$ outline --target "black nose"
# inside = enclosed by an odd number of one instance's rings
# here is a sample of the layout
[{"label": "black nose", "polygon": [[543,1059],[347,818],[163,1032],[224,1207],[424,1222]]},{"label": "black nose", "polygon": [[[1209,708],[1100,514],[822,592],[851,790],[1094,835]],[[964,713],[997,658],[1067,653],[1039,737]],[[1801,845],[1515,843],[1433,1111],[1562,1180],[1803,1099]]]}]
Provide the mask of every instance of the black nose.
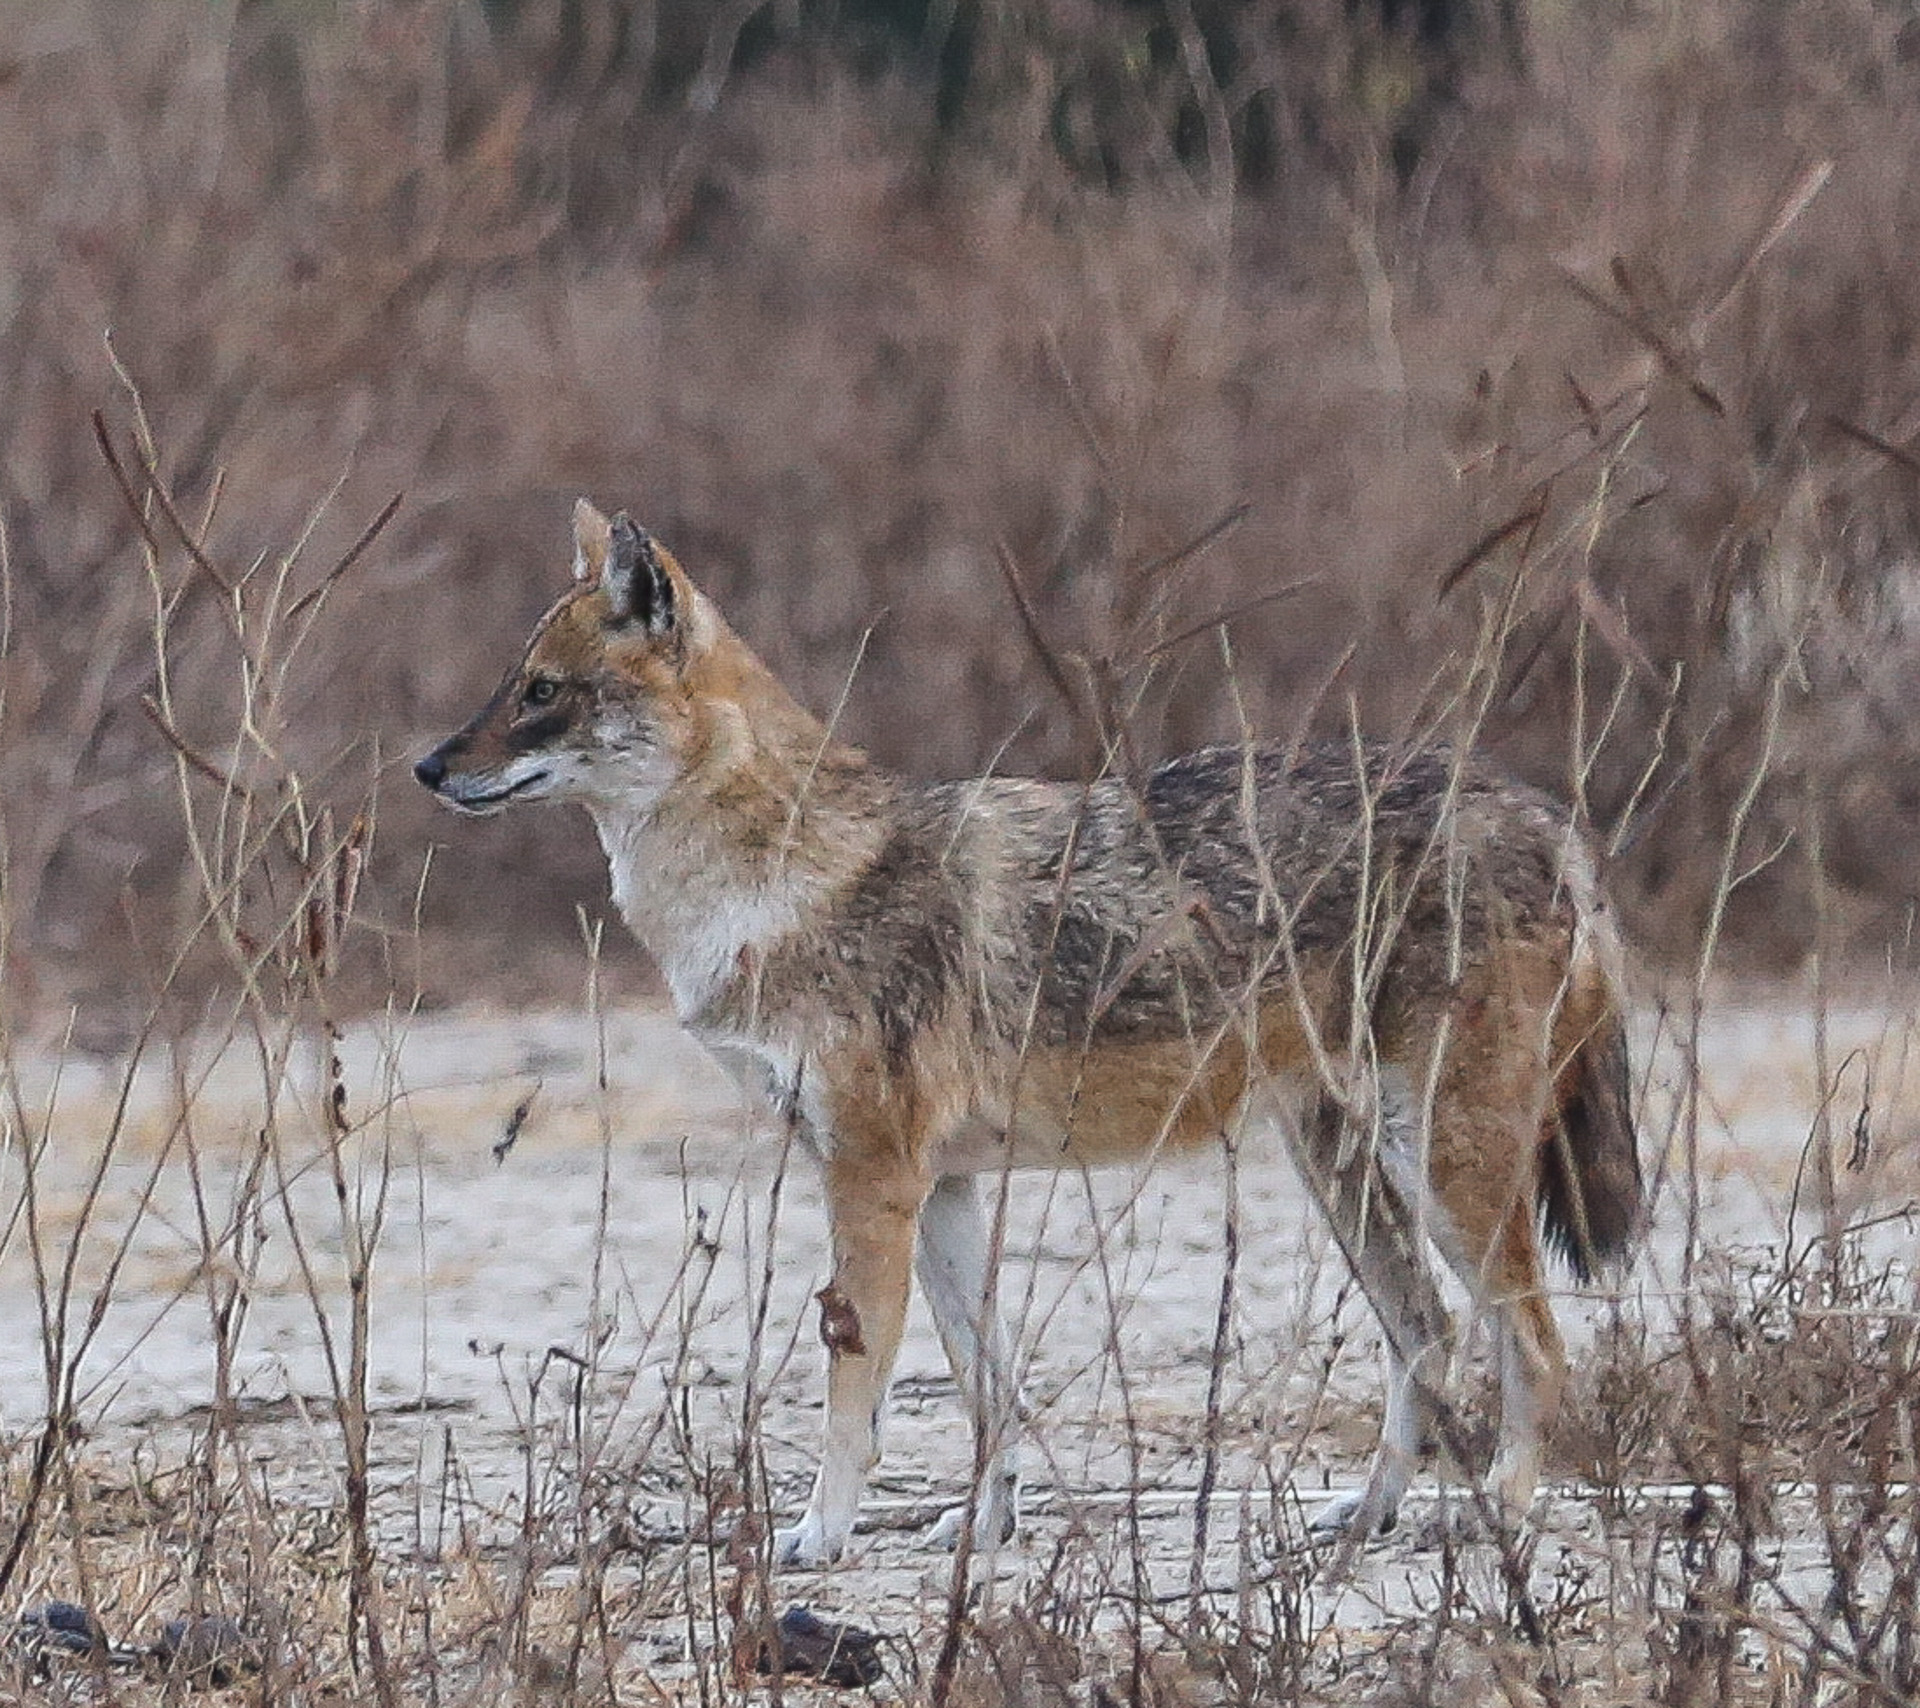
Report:
[{"label": "black nose", "polygon": [[447,775],[447,764],[441,752],[436,749],[416,762],[414,773],[418,781],[428,788],[437,790]]}]

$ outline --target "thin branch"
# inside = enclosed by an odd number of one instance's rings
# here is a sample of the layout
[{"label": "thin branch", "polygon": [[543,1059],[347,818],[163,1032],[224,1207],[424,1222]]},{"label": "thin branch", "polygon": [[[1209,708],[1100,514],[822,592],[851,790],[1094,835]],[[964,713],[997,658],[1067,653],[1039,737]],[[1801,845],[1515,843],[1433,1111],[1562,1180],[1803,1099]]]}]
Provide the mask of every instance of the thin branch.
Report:
[{"label": "thin branch", "polygon": [[136,448],[140,469],[158,506],[196,567],[205,574],[226,594],[231,595],[234,590],[233,584],[215,565],[178,513],[164,482],[145,452]]},{"label": "thin branch", "polygon": [[1547,496],[1544,486],[1538,489],[1525,507],[1487,533],[1447,570],[1441,579],[1435,595],[1436,603],[1443,602],[1467,575],[1513,537],[1524,532],[1528,537],[1523,551],[1531,548],[1534,532],[1545,515]]},{"label": "thin branch", "polygon": [[1637,306],[1623,306],[1611,301],[1570,271],[1563,271],[1561,277],[1568,287],[1590,306],[1625,329],[1653,355],[1663,369],[1680,382],[1714,417],[1723,418],[1728,414],[1726,405],[1693,370],[1691,359],[1653,326]]},{"label": "thin branch", "polygon": [[1097,733],[1097,723],[1068,674],[1061,655],[1047,638],[1034,610],[1009,547],[1002,541],[996,547],[996,557],[1015,606],[1024,634],[1049,681],[1084,730]]},{"label": "thin branch", "polygon": [[1216,613],[1185,628],[1145,649],[1140,656],[1141,663],[1150,660],[1191,640],[1225,627],[1260,609],[1288,598],[1310,587],[1320,584],[1323,577],[1310,576]]},{"label": "thin branch", "polygon": [[353,568],[394,517],[404,500],[404,493],[396,493],[362,532],[355,542],[314,588],[297,600],[287,613],[289,621],[295,621],[327,594],[335,584]]},{"label": "thin branch", "polygon": [[138,529],[150,553],[157,559],[161,554],[162,549],[121,462],[113,443],[102,411],[94,410],[91,419],[97,444],[118,488],[126,510]]},{"label": "thin branch", "polygon": [[152,696],[143,694],[140,703],[144,713],[169,744],[189,767],[225,790],[249,801],[255,798],[251,789],[192,747],[166,716]]},{"label": "thin branch", "polygon": [[1823,418],[1825,424],[1837,432],[1879,453],[1909,474],[1920,477],[1920,456],[1884,438],[1870,430],[1833,413],[1828,413]]}]

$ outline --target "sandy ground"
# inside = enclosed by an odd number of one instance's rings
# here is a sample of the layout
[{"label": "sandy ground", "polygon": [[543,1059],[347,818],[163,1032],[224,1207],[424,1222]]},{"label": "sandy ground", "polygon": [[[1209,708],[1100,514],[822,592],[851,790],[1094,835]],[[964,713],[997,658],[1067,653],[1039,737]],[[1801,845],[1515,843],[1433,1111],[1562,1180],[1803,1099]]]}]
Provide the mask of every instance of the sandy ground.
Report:
[{"label": "sandy ground", "polygon": [[[324,1315],[344,1348],[346,1221],[374,1236],[371,1368],[379,1532],[396,1557],[508,1545],[526,1521],[614,1478],[638,1535],[672,1539],[706,1523],[704,1490],[724,1481],[752,1407],[779,1505],[797,1511],[813,1456],[821,1356],[808,1295],[826,1279],[820,1197],[804,1158],[784,1159],[777,1132],[661,1013],[505,1015],[471,1011],[355,1028],[342,1049],[349,1117],[347,1221],[323,1157],[319,1055],[308,1047],[291,1067],[270,1154],[254,1143],[264,1117],[259,1064],[243,1052],[136,1073],[117,1127],[118,1068],[44,1055],[22,1064],[0,1174],[0,1439],[27,1437],[45,1412],[44,1311],[72,1256],[67,1345],[77,1346],[81,1409],[102,1448],[171,1463],[193,1453],[216,1382],[209,1300],[247,1269],[232,1375],[258,1482],[278,1501],[325,1510],[339,1500]],[[1130,1547],[1136,1524],[1156,1593],[1188,1587],[1205,1401],[1221,1293],[1229,1177],[1215,1161],[1135,1173],[1015,1179],[1004,1284],[1032,1407],[1028,1529],[994,1566],[1007,1591],[1034,1585],[1069,1532]],[[1233,1188],[1241,1242],[1221,1396],[1222,1466],[1205,1579],[1231,1586],[1307,1505],[1358,1480],[1375,1423],[1378,1344],[1276,1144],[1247,1146]],[[1820,1104],[1812,1023],[1790,1007],[1727,1001],[1704,1033],[1698,1136],[1701,1223],[1718,1243],[1781,1243],[1799,1180],[1801,1239],[1812,1229],[1812,1192],[1800,1162]],[[971,1450],[940,1350],[916,1301],[880,1470],[851,1562],[793,1587],[817,1606],[896,1632],[923,1630],[947,1593],[950,1566],[915,1533],[965,1488]],[[1910,1018],[1863,1007],[1830,1021],[1827,1061],[1847,1065],[1828,1109],[1844,1147],[1863,1099],[1877,1140],[1865,1172],[1842,1177],[1850,1214],[1896,1200],[1915,1174]],[[1416,1534],[1435,1497],[1427,1484],[1401,1540],[1373,1548],[1339,1594],[1345,1619],[1419,1603],[1434,1569]],[[1678,1172],[1682,1072],[1666,1025],[1649,1011],[1640,1025],[1648,1167]],[[1676,1285],[1686,1194],[1666,1186],[1652,1248],[1626,1284],[1655,1310]],[[1568,1551],[1598,1546],[1583,1490],[1564,1485],[1543,1506],[1544,1574]],[[1558,1307],[1576,1349],[1604,1301],[1567,1293]],[[1911,1229],[1888,1224],[1889,1260],[1911,1257]],[[512,1111],[532,1097],[512,1147],[500,1148]]]}]

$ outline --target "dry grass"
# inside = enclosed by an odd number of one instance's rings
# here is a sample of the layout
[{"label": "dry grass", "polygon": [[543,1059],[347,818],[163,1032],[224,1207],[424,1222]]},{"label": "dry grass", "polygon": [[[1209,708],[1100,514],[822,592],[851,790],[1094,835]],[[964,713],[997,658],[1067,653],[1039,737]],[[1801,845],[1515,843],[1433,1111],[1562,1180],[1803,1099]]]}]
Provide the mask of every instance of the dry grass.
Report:
[{"label": "dry grass", "polygon": [[[804,1320],[780,1246],[789,1183],[778,1141],[709,1219],[689,1199],[665,1270],[629,1274],[613,1209],[619,1114],[602,1042],[591,1044],[597,1178],[586,1281],[567,1337],[524,1363],[484,1343],[513,1423],[505,1450],[450,1417],[435,1441],[374,1389],[377,1330],[411,1285],[394,1207],[428,1191],[417,1108],[398,1064],[411,1010],[402,945],[386,955],[390,1008],[372,1064],[344,1069],[336,970],[375,829],[348,762],[308,773],[292,757],[290,697],[324,610],[369,559],[356,545],[316,566],[306,539],[249,567],[222,558],[151,470],[167,465],[154,439],[102,428],[142,534],[152,706],[198,894],[124,1069],[162,1064],[173,1092],[159,1128],[124,1095],[70,1157],[57,1085],[30,1098],[25,1057],[8,1055],[9,1246],[30,1261],[46,1402],[33,1428],[0,1444],[8,1501],[0,1596],[79,1601],[145,1648],[168,1617],[233,1621],[257,1663],[217,1686],[128,1649],[48,1662],[17,1645],[0,1688],[66,1700],[166,1701],[209,1686],[267,1704],[330,1696],[381,1703],[728,1701],[769,1692],[752,1663],[792,1587],[766,1573],[768,1524],[797,1497],[789,1378]],[[1633,1289],[1610,1299],[1560,1450],[1563,1488],[1528,1533],[1507,1533],[1458,1497],[1370,1556],[1306,1548],[1296,1490],[1312,1466],[1347,1468],[1373,1429],[1348,1398],[1335,1277],[1318,1287],[1309,1247],[1291,1320],[1255,1322],[1236,1301],[1245,1208],[1234,1163],[1218,1210],[1152,1220],[1141,1182],[1070,1217],[1071,1185],[1019,1231],[1022,1248],[1078,1247],[1070,1290],[1009,1290],[1030,1356],[1073,1331],[1078,1367],[1042,1398],[1033,1441],[1052,1493],[1013,1577],[934,1560],[917,1592],[875,1600],[888,1696],[950,1708],[1122,1702],[1901,1703],[1920,1685],[1920,1533],[1914,1511],[1914,1273],[1882,1215],[1910,1147],[1903,1061],[1914,1027],[1890,1000],[1878,1036],[1835,1063],[1822,982],[1808,980],[1816,1069],[1781,1247],[1729,1250],[1703,1215],[1703,1145],[1719,1126],[1703,1060],[1727,905],[1746,876],[1738,851],[1778,748],[1771,729],[1713,864],[1718,884],[1648,1069],[1646,1147],[1668,1177],[1658,1242]],[[153,1314],[203,1312],[213,1365],[204,1409],[156,1424],[115,1421],[111,1346]],[[1535,560],[1518,552],[1475,648],[1434,679],[1422,720],[1468,731],[1506,674]],[[236,1375],[276,1291],[302,1315],[322,1384],[268,1400]],[[1158,1269],[1182,1275],[1203,1355],[1174,1366],[1140,1356],[1135,1307]],[[1084,694],[1050,651],[1086,726],[1118,730],[1149,654],[1096,657]],[[228,724],[185,724],[178,663],[224,649]],[[1439,1418],[1448,1453],[1465,1465],[1485,1456],[1484,1397]],[[252,1064],[246,1101],[211,1091],[215,1050]],[[586,1013],[602,1013],[598,932],[585,935]],[[501,1084],[502,1146],[517,1142],[527,1093]],[[883,1523],[923,1523],[938,1500],[883,1503]],[[157,1243],[183,1264],[171,1282],[139,1270]],[[1872,1165],[1884,1191],[1863,1202],[1846,1181]],[[734,1376],[713,1391],[715,1327]],[[1581,768],[1620,736],[1597,727]],[[214,641],[182,617],[217,610]]]},{"label": "dry grass", "polygon": [[[1912,1274],[1870,1219],[1912,1180],[1911,1117],[1897,1104],[1915,831],[1913,410],[1916,63],[1906,25],[1870,0],[1617,14],[1518,7],[1522,64],[1456,41],[1444,73],[1332,7],[1193,9],[1238,57],[1152,59],[1152,77],[1066,8],[1019,10],[946,130],[921,72],[851,63],[792,8],[732,57],[745,13],[664,7],[651,61],[599,33],[495,39],[465,6],[29,6],[15,0],[0,78],[0,270],[13,281],[0,334],[5,1135],[0,1251],[32,1262],[45,1395],[36,1427],[0,1441],[0,1596],[83,1600],[129,1635],[179,1611],[238,1619],[267,1665],[235,1688],[255,1702],[734,1701],[780,1591],[759,1560],[791,1466],[763,1427],[796,1331],[773,1301],[779,1182],[730,1204],[745,1271],[729,1351],[746,1375],[716,1402],[693,1355],[722,1248],[695,1219],[668,1275],[632,1282],[606,1219],[616,1112],[597,1104],[602,1195],[579,1334],[545,1362],[499,1370],[519,1424],[510,1491],[461,1458],[456,1428],[396,1486],[367,1369],[373,1313],[403,1262],[386,1230],[419,1134],[395,1061],[349,1088],[333,1053],[340,1018],[484,989],[519,1003],[580,990],[578,902],[600,894],[592,841],[570,822],[490,826],[424,862],[426,803],[380,792],[392,766],[471,707],[561,576],[565,502],[577,490],[643,513],[809,703],[831,705],[870,624],[846,731],[904,769],[1089,769],[1119,721],[1140,751],[1350,719],[1389,735],[1448,720],[1583,806],[1635,935],[1670,972],[1678,1068],[1647,1098],[1669,1242],[1649,1284],[1614,1301],[1583,1371],[1560,1468],[1591,1486],[1546,1542],[1433,1539],[1415,1606],[1340,1581],[1300,1547],[1290,1476],[1361,1441],[1319,1306],[1278,1327],[1261,1387],[1224,1330],[1187,1405],[1132,1381],[1119,1317],[1089,1364],[1127,1524],[1066,1504],[1041,1570],[977,1608],[943,1579],[889,1655],[888,1694],[958,1703],[1901,1703],[1920,1690]],[[1729,965],[1775,973],[1817,1019],[1816,1067],[1784,1244],[1729,1253],[1700,1220],[1716,1121],[1700,1054]],[[167,1310],[204,1312],[215,1377],[190,1434],[102,1432],[101,1330],[154,1303],[129,1281],[163,1205],[182,1205]],[[277,1287],[305,1301],[327,1388],[288,1403],[325,1498],[283,1498],[273,1428],[232,1377],[255,1304]],[[23,1040],[70,1017],[63,1057],[163,1067],[175,1090],[158,1122],[109,1097],[68,1172],[50,1167],[62,1093],[29,1084]],[[0,1699],[174,1701],[186,1680],[83,1662],[38,1680],[18,1661]],[[1234,1516],[1143,1531],[1155,1464],[1199,1448]],[[1838,987],[1880,969],[1888,1048],[1835,1059],[1825,1021]],[[200,1076],[221,1040],[256,1064],[244,1128]],[[588,927],[593,1008],[647,976]],[[1257,108],[1273,125],[1261,174],[1217,169]],[[1073,138],[1132,138],[1098,185]],[[1234,1311],[1211,1259],[1194,1334]],[[362,555],[353,546],[401,489],[403,509]],[[1848,1150],[1885,1190],[1858,1202]],[[118,480],[85,426],[101,408]]]}]

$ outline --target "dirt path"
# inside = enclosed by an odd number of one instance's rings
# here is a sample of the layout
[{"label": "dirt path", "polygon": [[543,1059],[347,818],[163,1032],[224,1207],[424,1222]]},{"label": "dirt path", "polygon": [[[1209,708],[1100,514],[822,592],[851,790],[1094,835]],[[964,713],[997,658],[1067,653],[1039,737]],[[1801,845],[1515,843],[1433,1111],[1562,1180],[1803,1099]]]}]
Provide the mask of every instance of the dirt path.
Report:
[{"label": "dirt path", "polygon": [[[398,1556],[507,1546],[534,1521],[558,1523],[583,1489],[617,1487],[636,1535],[672,1539],[704,1526],[753,1408],[779,1506],[797,1510],[813,1458],[820,1356],[808,1296],[824,1281],[822,1213],[812,1175],[664,1014],[629,1012],[598,1028],[575,1015],[419,1017],[398,1041],[364,1026],[345,1042],[354,1204],[376,1241],[369,1392],[377,1408],[375,1499],[382,1542]],[[1017,1179],[1002,1294],[1017,1324],[1032,1417],[1030,1527],[997,1564],[1009,1591],[1046,1574],[1069,1532],[1146,1564],[1149,1595],[1176,1597],[1189,1587],[1228,1203],[1223,1169],[1192,1162],[1139,1175]],[[183,1125],[165,1073],[138,1077],[120,1139],[86,1202],[117,1087],[100,1067],[23,1069],[24,1106],[54,1110],[33,1183],[45,1283],[17,1215],[0,1254],[0,1437],[25,1438],[45,1411],[40,1301],[82,1220],[68,1333],[99,1317],[81,1364],[82,1412],[103,1447],[174,1463],[193,1452],[216,1377],[208,1295],[235,1263],[228,1230],[262,1123],[258,1070],[236,1054],[204,1070]],[[1378,1344],[1278,1147],[1262,1142],[1240,1158],[1235,1207],[1241,1246],[1220,1392],[1220,1464],[1204,1581],[1240,1585],[1323,1491],[1357,1479],[1375,1427]],[[343,1337],[342,1218],[318,1145],[318,1064],[303,1063],[248,1229],[259,1234],[232,1371],[256,1475],[276,1500],[324,1511],[339,1499],[328,1358],[317,1312]],[[915,1534],[963,1490],[971,1455],[942,1356],[917,1301],[866,1527],[850,1564],[795,1591],[891,1631],[925,1631],[947,1595],[950,1566]],[[1780,1241],[1816,1097],[1809,1027],[1787,1010],[1733,1009],[1706,1036],[1700,1145],[1702,1222],[1719,1241]],[[1836,1022],[1829,1059],[1871,1053],[1880,1126],[1906,1148],[1846,1188],[1861,1202],[1912,1177],[1903,1027],[1865,1013]],[[1401,1540],[1370,1551],[1334,1612],[1356,1628],[1430,1594],[1434,1555],[1416,1545],[1428,1483]],[[1577,1490],[1545,1507],[1543,1573],[1595,1542],[1589,1502]],[[1652,1250],[1628,1284],[1653,1302],[1674,1285],[1683,1202],[1669,1190]],[[1648,1079],[1648,1162],[1657,1168],[1681,1072],[1663,1049]],[[17,1134],[0,1160],[0,1215],[21,1206],[27,1177]],[[1568,1294],[1559,1310],[1577,1349],[1601,1302]],[[667,1620],[649,1639],[668,1663],[686,1631]],[[512,1147],[499,1148],[513,1109],[533,1097]]]}]

